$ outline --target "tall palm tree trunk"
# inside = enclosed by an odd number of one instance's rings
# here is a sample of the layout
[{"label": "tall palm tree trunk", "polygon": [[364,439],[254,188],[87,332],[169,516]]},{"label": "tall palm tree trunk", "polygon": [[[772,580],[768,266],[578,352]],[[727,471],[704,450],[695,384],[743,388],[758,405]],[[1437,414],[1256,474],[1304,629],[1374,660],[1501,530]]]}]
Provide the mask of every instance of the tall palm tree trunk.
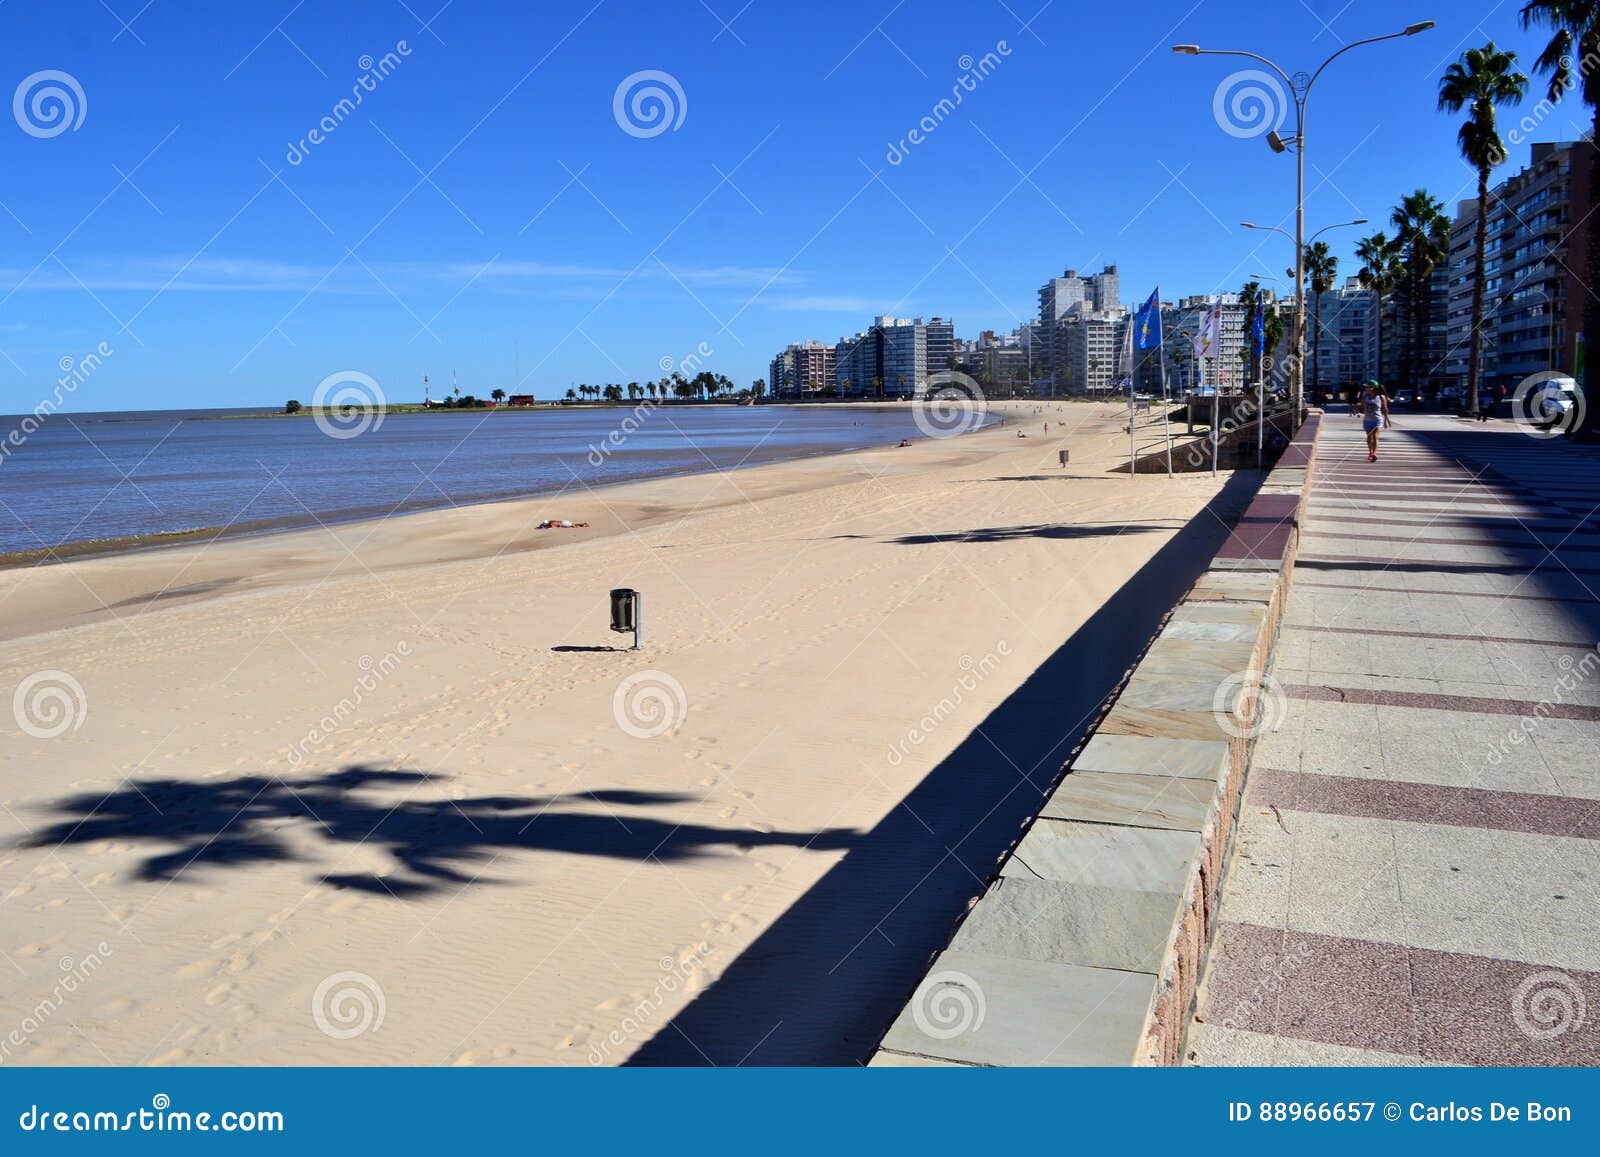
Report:
[{"label": "tall palm tree trunk", "polygon": [[1375,291],[1376,331],[1377,349],[1375,371],[1375,380],[1382,384],[1384,375],[1384,334],[1383,311],[1383,291]]},{"label": "tall palm tree trunk", "polygon": [[1413,268],[1413,298],[1411,324],[1411,362],[1410,385],[1421,394],[1424,356],[1425,318],[1424,302],[1427,296],[1427,283],[1429,275],[1420,273],[1420,268]]},{"label": "tall palm tree trunk", "polygon": [[1313,396],[1320,396],[1320,307],[1322,294],[1313,292],[1313,296],[1312,375],[1312,388]]},{"label": "tall palm tree trunk", "polygon": [[1469,351],[1467,413],[1473,415],[1479,414],[1482,353],[1482,334],[1485,292],[1487,223],[1490,211],[1489,200],[1489,166],[1480,166],[1478,176],[1478,215],[1475,227],[1474,250],[1474,278]]}]

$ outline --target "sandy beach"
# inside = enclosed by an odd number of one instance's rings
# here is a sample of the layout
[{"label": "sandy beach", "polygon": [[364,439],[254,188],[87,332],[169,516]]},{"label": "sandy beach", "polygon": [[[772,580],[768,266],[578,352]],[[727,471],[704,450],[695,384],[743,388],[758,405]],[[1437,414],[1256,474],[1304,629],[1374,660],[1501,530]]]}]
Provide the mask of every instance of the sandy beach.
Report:
[{"label": "sandy beach", "polygon": [[[393,1064],[852,1063],[859,1061],[1063,760],[1089,717],[1221,538],[1248,480],[1110,474],[1127,449],[1117,406],[1011,404],[1006,426],[952,439],[200,546],[188,546],[0,572],[7,694],[0,845],[0,954],[11,977],[0,995],[0,1064]],[[644,591],[642,650],[607,631],[607,591],[621,585]],[[536,531],[544,517],[590,523],[587,529]]]}]

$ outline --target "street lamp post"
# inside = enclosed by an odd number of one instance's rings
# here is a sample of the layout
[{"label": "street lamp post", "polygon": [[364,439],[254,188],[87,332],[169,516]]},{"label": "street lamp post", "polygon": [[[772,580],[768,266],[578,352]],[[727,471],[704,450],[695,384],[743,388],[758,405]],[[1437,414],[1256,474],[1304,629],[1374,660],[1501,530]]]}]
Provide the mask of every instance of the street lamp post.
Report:
[{"label": "street lamp post", "polygon": [[1295,226],[1295,289],[1297,305],[1295,324],[1296,365],[1291,380],[1291,404],[1294,422],[1298,425],[1303,409],[1303,381],[1305,348],[1304,295],[1304,237],[1305,167],[1304,160],[1306,107],[1312,86],[1328,65],[1351,49],[1387,40],[1411,36],[1434,27],[1435,21],[1428,20],[1410,24],[1401,31],[1351,42],[1328,57],[1309,75],[1302,73],[1292,77],[1273,61],[1255,52],[1231,49],[1205,49],[1193,44],[1173,45],[1172,52],[1182,55],[1228,55],[1246,57],[1266,65],[1284,81],[1294,101],[1296,117],[1294,135],[1287,142],[1274,130],[1268,133],[1268,143],[1274,152],[1281,153],[1292,148],[1297,158]]}]

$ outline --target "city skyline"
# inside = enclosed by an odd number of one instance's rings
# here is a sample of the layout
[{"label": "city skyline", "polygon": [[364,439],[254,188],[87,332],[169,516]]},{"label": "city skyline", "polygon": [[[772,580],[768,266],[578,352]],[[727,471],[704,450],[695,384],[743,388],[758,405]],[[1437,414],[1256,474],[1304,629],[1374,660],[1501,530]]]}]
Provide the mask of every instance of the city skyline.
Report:
[{"label": "city skyline", "polygon": [[[1054,271],[1119,265],[1126,298],[1228,291],[1292,261],[1292,246],[1275,234],[1246,235],[1238,220],[1289,224],[1293,168],[1248,129],[1227,131],[1214,116],[1233,62],[1172,59],[1168,45],[1187,40],[1259,49],[1293,66],[1416,18],[1440,21],[1427,36],[1350,54],[1320,84],[1308,181],[1311,225],[1365,215],[1380,227],[1400,193],[1423,184],[1454,210],[1473,182],[1454,145],[1455,118],[1434,112],[1438,72],[1464,48],[1492,37],[1531,64],[1539,34],[1520,31],[1513,12],[1405,10],[1359,2],[1336,14],[1286,9],[1269,28],[1221,4],[1151,5],[1137,12],[1013,11],[998,5],[898,7],[871,14],[825,4],[802,17],[774,8],[608,13],[604,2],[503,10],[503,27],[386,2],[333,13],[246,4],[224,26],[151,8],[127,23],[98,4],[84,4],[83,32],[69,32],[44,4],[12,3],[4,76],[11,85],[59,69],[82,91],[76,127],[7,124],[4,137],[15,171],[37,175],[0,195],[0,411],[27,412],[62,371],[105,342],[114,350],[66,410],[280,404],[341,369],[371,373],[394,399],[420,398],[422,377],[556,398],[578,381],[643,380],[706,345],[705,367],[742,384],[766,375],[772,350],[811,336],[830,342],[875,314],[956,318],[965,334],[1008,330],[1036,315],[1036,286]],[[1577,137],[1584,111],[1573,101],[1542,116],[1496,179],[1513,170],[1526,143]],[[666,124],[631,120],[652,110],[628,99],[654,87],[669,105]],[[1347,276],[1357,230],[1329,235]],[[259,41],[236,31],[258,19]],[[1040,102],[1061,115],[1039,125]]]}]

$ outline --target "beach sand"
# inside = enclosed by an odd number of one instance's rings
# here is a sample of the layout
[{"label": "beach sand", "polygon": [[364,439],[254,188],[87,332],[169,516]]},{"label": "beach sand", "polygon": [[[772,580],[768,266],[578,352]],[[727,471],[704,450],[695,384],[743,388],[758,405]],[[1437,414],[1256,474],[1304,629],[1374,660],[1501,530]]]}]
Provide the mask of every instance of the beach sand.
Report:
[{"label": "beach sand", "polygon": [[[6,652],[0,688],[20,694],[5,725],[0,846],[0,1062],[32,1064],[384,1064],[851,1063],[862,1058],[1068,754],[1084,723],[1223,536],[1248,480],[1108,474],[1126,452],[1123,411],[1111,405],[998,405],[1009,424],[961,438],[272,536],[0,572]],[[643,650],[607,630],[607,591],[621,585],[643,590]],[[588,530],[534,531],[545,517],[590,522]]]}]

